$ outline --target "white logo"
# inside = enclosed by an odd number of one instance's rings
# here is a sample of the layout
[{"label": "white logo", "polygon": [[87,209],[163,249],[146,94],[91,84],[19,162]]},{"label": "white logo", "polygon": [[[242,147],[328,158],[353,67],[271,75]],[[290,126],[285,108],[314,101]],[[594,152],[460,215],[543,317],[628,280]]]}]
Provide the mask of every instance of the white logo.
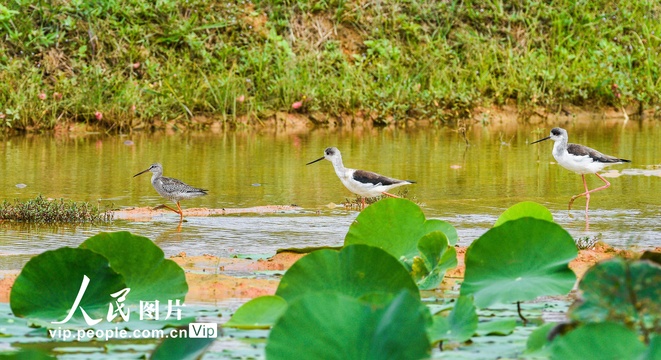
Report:
[{"label": "white logo", "polygon": [[[125,288],[110,295],[116,301],[109,303],[106,319],[109,323],[119,316],[125,321],[129,321],[130,315],[130,307],[124,304],[126,297],[130,292],[130,288]],[[68,314],[62,321],[53,321],[52,324],[63,324],[68,322],[73,316],[78,308],[80,309],[87,325],[94,326],[103,320],[102,318],[96,319],[90,317],[80,304],[90,281],[89,277],[84,275],[82,283],[73,305]],[[139,315],[140,320],[159,320],[159,300],[145,301],[140,300]],[[177,299],[174,301],[168,299],[167,311],[164,320],[168,320],[174,314],[176,314],[176,319],[181,321],[181,307],[186,306]]]}]

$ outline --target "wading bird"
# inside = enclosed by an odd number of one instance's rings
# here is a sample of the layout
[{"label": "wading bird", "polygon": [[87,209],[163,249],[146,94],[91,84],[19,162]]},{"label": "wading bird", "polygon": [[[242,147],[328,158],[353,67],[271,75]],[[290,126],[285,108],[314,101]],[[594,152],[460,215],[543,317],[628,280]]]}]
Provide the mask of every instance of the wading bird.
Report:
[{"label": "wading bird", "polygon": [[[582,176],[585,192],[574,196],[569,201],[568,207],[569,211],[575,199],[582,196],[586,196],[586,220],[588,217],[588,212],[590,197],[590,193],[606,189],[611,185],[606,179],[597,173],[607,166],[624,163],[628,163],[632,161],[610,156],[588,147],[577,144],[568,143],[568,135],[565,129],[556,127],[552,129],[549,136],[531,143],[533,144],[550,139],[554,141],[553,156],[561,166]],[[602,186],[589,191],[585,178],[585,174],[594,174],[606,184]]]},{"label": "wading bird", "polygon": [[398,196],[388,193],[389,190],[396,187],[415,183],[414,181],[406,180],[399,180],[368,171],[345,168],[343,164],[340,151],[334,147],[325,148],[324,156],[306,164],[309,165],[325,159],[330,161],[333,165],[336,174],[347,189],[361,197],[362,210],[365,208],[365,197],[375,197],[381,195],[385,195],[397,198]]},{"label": "wading bird", "polygon": [[163,172],[163,166],[159,163],[154,163],[147,169],[133,176],[136,177],[148,171],[153,173],[151,180],[151,182],[155,190],[165,199],[173,201],[177,206],[177,210],[174,209],[164,204],[156,208],[165,207],[179,214],[180,216],[180,221],[183,221],[183,213],[180,205],[180,201],[206,195],[208,190],[193,187],[177,179],[162,176]]}]

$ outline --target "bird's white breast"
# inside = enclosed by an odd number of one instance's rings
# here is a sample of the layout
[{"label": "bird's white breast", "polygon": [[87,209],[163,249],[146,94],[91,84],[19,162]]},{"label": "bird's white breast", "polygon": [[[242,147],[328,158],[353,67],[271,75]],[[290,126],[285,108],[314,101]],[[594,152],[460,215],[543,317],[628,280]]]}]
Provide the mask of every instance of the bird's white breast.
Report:
[{"label": "bird's white breast", "polygon": [[573,155],[564,150],[565,151],[558,152],[554,151],[553,155],[559,165],[560,165],[568,170],[581,174],[592,174],[601,171],[605,167],[612,164],[608,163],[597,162],[588,155]]}]

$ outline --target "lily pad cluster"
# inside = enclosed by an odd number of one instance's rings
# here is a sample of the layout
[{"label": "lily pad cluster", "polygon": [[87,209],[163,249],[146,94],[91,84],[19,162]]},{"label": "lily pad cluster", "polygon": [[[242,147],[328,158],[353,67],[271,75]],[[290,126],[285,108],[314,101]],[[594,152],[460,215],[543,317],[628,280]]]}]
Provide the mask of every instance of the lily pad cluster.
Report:
[{"label": "lily pad cluster", "polygon": [[315,251],[297,261],[283,276],[275,295],[256,298],[243,305],[225,326],[244,328],[272,328],[266,348],[267,357],[273,359],[294,359],[304,351],[310,357],[336,358],[340,359],[373,357],[378,358],[387,351],[401,358],[421,358],[427,356],[430,344],[425,332],[431,323],[431,315],[420,299],[418,288],[409,274],[399,261],[383,250],[372,246],[357,244],[346,246],[340,251],[326,249]]},{"label": "lily pad cluster", "polygon": [[424,290],[436,288],[441,282],[447,269],[457,266],[456,252],[453,246],[458,242],[458,236],[456,230],[452,225],[444,221],[436,219],[427,219],[419,206],[409,200],[390,198],[374,203],[361,212],[349,229],[343,245],[362,244],[378,247],[384,250],[394,257],[400,260],[411,274],[420,288]]},{"label": "lily pad cluster", "polygon": [[[317,358],[335,359],[358,358],[427,358],[435,345],[448,352],[457,347],[472,348],[477,343],[489,343],[487,336],[506,336],[527,339],[527,356],[558,359],[616,358],[661,359],[661,267],[653,255],[640,260],[614,259],[598,264],[587,272],[579,285],[582,297],[569,311],[570,323],[557,325],[539,319],[532,320],[533,326],[523,326],[513,311],[496,321],[490,309],[510,309],[514,302],[521,317],[520,303],[543,296],[567,294],[575,285],[576,277],[568,266],[578,253],[574,239],[554,219],[546,207],[530,202],[516,204],[502,214],[493,227],[470,245],[465,256],[465,277],[458,296],[451,304],[421,299],[420,290],[436,289],[443,279],[446,270],[456,265],[457,231],[442,220],[426,219],[420,208],[408,200],[386,199],[377,202],[362,212],[348,230],[343,248],[317,250],[300,259],[283,275],[275,295],[255,298],[240,307],[225,326],[240,329],[271,329],[265,350],[268,359]],[[183,300],[187,290],[183,269],[163,257],[163,252],[148,239],[124,232],[100,234],[87,240],[77,248],[64,248],[45,252],[29,261],[17,279],[11,294],[11,308],[14,313],[37,325],[63,319],[70,310],[84,276],[89,278],[89,284],[79,305],[92,317],[104,317],[113,298],[111,294],[126,288],[131,288],[124,303],[131,306],[142,300]],[[209,339],[167,339],[153,354],[154,359],[175,356],[197,357],[214,341]],[[79,311],[70,322],[73,326],[85,326]]]},{"label": "lily pad cluster", "polygon": [[579,284],[581,296],[569,310],[569,322],[538,330],[546,339],[535,344],[531,349],[541,353],[550,354],[551,358],[565,359],[606,358],[622,358],[657,359],[661,358],[661,285],[661,264],[643,256],[643,259],[633,260],[615,258],[599,263],[588,270]]},{"label": "lily pad cluster", "polygon": [[[427,220],[419,207],[410,201],[398,199],[385,199],[370,206],[358,216],[346,235],[344,248],[339,252],[327,249],[315,251],[295,263],[284,275],[275,295],[253,299],[238,310],[225,326],[243,328],[272,328],[266,348],[268,358],[291,358],[297,354],[335,354],[340,358],[381,356],[383,349],[410,359],[425,356],[431,349],[431,345],[448,341],[462,343],[481,331],[485,335],[493,328],[504,333],[512,332],[515,321],[479,321],[476,309],[498,304],[529,300],[542,295],[565,294],[570,291],[576,279],[568,264],[577,254],[575,243],[569,234],[552,221],[552,217],[546,208],[533,202],[519,204],[504,213],[493,228],[473,243],[466,255],[466,278],[461,293],[454,306],[432,311],[420,301],[419,289],[435,289],[442,280],[446,270],[456,265],[456,253],[453,246],[457,241],[457,231],[447,222],[433,219]],[[390,332],[391,327],[397,329],[396,334]]]},{"label": "lily pad cluster", "polygon": [[[65,247],[45,252],[29,260],[15,281],[10,296],[10,306],[14,315],[27,318],[38,324],[53,327],[52,322],[63,322],[72,311],[72,315],[65,323],[56,325],[77,327],[89,325],[84,314],[90,319],[107,319],[110,305],[117,304],[119,296],[126,295],[121,303],[128,309],[137,310],[141,301],[150,302],[158,301],[167,305],[169,301],[183,301],[188,289],[183,269],[171,260],[164,259],[164,252],[149,239],[126,232],[101,233],[86,240],[77,248]],[[80,292],[82,295],[77,308],[72,308]],[[133,313],[133,318],[137,320],[138,315]],[[128,288],[128,293],[121,292]]]},{"label": "lily pad cluster", "polygon": [[446,270],[456,265],[456,253],[453,247],[457,240],[456,230],[446,222],[438,220],[427,220],[419,207],[408,200],[386,199],[373,204],[359,215],[347,233],[344,246],[340,251],[325,249],[315,251],[296,262],[283,276],[275,295],[256,298],[243,305],[225,326],[243,328],[272,328],[266,348],[268,358],[294,358],[304,351],[309,356],[320,355],[341,358],[422,358],[428,356],[431,343],[449,337],[438,333],[447,333],[449,327],[456,327],[451,336],[464,336],[456,324],[462,315],[453,315],[447,323],[433,319],[429,309],[421,302],[419,288],[435,288],[442,280]]}]

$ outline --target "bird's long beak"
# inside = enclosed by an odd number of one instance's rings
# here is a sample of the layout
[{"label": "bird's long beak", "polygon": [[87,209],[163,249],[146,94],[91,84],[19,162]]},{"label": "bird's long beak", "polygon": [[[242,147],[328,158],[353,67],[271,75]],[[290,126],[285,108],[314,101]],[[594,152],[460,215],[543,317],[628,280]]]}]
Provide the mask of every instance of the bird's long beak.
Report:
[{"label": "bird's long beak", "polygon": [[320,157],[322,158],[317,159],[306,164],[307,165],[309,165],[315,163],[324,159],[326,158],[324,157]]},{"label": "bird's long beak", "polygon": [[133,176],[134,177],[136,177],[150,170],[150,168],[147,169]]},{"label": "bird's long beak", "polygon": [[546,137],[541,139],[533,142],[530,144],[533,144],[543,141],[547,140],[551,138],[552,137],[548,136]]}]

